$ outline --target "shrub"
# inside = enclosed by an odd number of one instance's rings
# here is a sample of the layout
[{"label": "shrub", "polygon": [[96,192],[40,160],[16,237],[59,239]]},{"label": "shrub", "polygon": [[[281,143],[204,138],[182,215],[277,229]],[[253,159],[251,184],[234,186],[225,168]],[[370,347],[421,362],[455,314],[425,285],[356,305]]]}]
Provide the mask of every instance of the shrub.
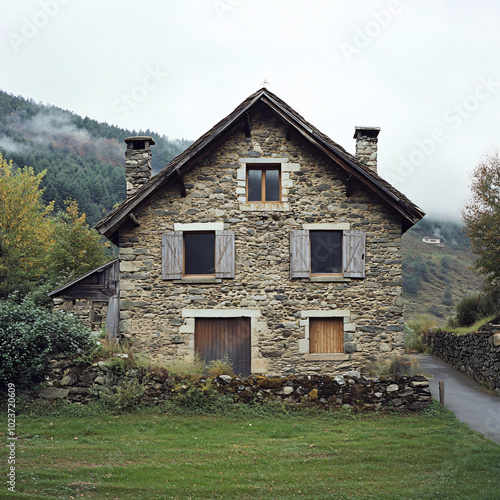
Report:
[{"label": "shrub", "polygon": [[470,326],[474,324],[480,317],[479,308],[479,296],[475,295],[471,295],[465,297],[460,300],[456,307],[456,320],[459,326]]},{"label": "shrub", "polygon": [[173,359],[169,360],[162,365],[170,374],[174,375],[191,377],[198,378],[202,376],[205,365],[204,361],[195,356],[194,360],[190,361],[183,359]]},{"label": "shrub", "polygon": [[453,306],[454,304],[450,286],[447,286],[445,292],[443,296],[443,302],[442,300],[443,305],[448,306]]},{"label": "shrub", "polygon": [[32,301],[25,301],[19,304],[8,301],[0,301],[0,387],[12,381],[21,389],[41,381],[47,364],[54,355],[65,352],[75,354],[81,350],[90,348],[94,342],[90,335],[90,329],[83,326],[79,320],[62,312],[51,312],[44,308],[37,306]]},{"label": "shrub", "polygon": [[403,291],[408,294],[415,295],[419,292],[422,280],[421,277],[415,274],[408,274],[403,277]]},{"label": "shrub", "polygon": [[121,380],[117,387],[116,393],[102,394],[101,399],[109,409],[117,413],[122,413],[136,408],[141,402],[141,396],[144,394],[145,390],[144,386],[140,384],[137,379],[130,378],[126,378]]},{"label": "shrub", "polygon": [[498,315],[500,312],[500,286],[497,284],[488,284],[483,290],[480,296],[479,311],[482,317],[493,315]]},{"label": "shrub", "polygon": [[431,317],[427,315],[420,315],[408,322],[408,325],[405,329],[405,344],[408,349],[420,352],[424,352],[428,339],[430,329],[437,326],[436,321]]},{"label": "shrub", "polygon": [[367,367],[367,371],[370,375],[379,377],[390,376],[397,376],[404,375],[413,376],[419,372],[420,368],[419,362],[415,356],[391,356],[372,364]]}]

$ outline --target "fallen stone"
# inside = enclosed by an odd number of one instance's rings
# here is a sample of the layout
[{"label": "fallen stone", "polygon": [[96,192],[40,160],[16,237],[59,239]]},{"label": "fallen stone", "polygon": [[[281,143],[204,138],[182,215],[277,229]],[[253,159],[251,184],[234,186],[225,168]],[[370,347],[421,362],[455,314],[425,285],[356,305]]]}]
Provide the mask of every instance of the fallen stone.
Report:
[{"label": "fallen stone", "polygon": [[69,393],[69,389],[58,388],[54,387],[47,387],[49,388],[45,388],[40,391],[39,396],[44,399],[54,399],[65,398],[67,397]]}]

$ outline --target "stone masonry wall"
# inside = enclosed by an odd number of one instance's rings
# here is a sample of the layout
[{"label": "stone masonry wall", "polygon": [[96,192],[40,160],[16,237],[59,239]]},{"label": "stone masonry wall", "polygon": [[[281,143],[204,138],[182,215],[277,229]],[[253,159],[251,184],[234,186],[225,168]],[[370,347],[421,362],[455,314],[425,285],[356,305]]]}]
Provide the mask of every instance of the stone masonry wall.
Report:
[{"label": "stone masonry wall", "polygon": [[350,409],[356,411],[370,411],[396,408],[402,410],[418,411],[426,408],[432,400],[427,380],[422,375],[385,377],[380,379],[365,378],[355,371],[333,377],[317,375],[285,376],[272,378],[257,375],[245,378],[231,377],[227,375],[222,375],[213,379],[186,382],[182,377],[171,375],[165,370],[155,370],[145,373],[135,368],[129,369],[122,367],[112,360],[88,364],[74,365],[70,359],[55,359],[50,362],[46,379],[47,386],[39,392],[38,397],[50,400],[62,398],[71,403],[84,404],[102,397],[116,395],[119,389],[135,382],[143,389],[138,394],[142,403],[150,405],[161,405],[188,391],[194,386],[203,391],[210,383],[219,393],[232,395],[235,402],[251,403],[266,401],[281,401],[302,406],[318,406],[324,409]]},{"label": "stone masonry wall", "polygon": [[490,389],[500,394],[500,325],[491,325],[484,331],[476,332],[463,335],[448,332],[434,331],[430,333],[433,352],[440,357],[473,379],[484,384]]},{"label": "stone masonry wall", "polygon": [[[194,351],[194,310],[244,310],[252,316],[252,373],[283,374],[338,373],[349,370],[357,370],[379,358],[403,353],[404,339],[401,261],[401,218],[360,185],[351,182],[350,195],[346,197],[345,172],[315,148],[296,134],[287,139],[286,127],[266,110],[250,117],[251,137],[245,137],[243,131],[237,132],[185,176],[186,198],[181,197],[179,189],[174,187],[159,195],[150,206],[137,216],[140,226],[120,230],[121,287],[121,332],[132,339],[135,350],[148,353],[158,363],[165,359],[179,357],[192,358]],[[236,274],[234,279],[224,279],[219,283],[191,283],[186,280],[162,281],[161,260],[162,233],[174,230],[174,223],[221,222],[236,234]],[[350,228],[364,231],[366,235],[366,277],[362,279],[343,279],[327,282],[315,282],[308,278],[290,279],[290,231],[314,223],[347,224]],[[273,158],[282,162],[282,206],[259,210],[242,202],[245,181],[240,176],[242,158]],[[329,360],[308,360],[303,351],[308,321],[307,311],[339,311],[344,320],[346,354]]]},{"label": "stone masonry wall", "polygon": [[60,310],[70,313],[75,316],[85,325],[89,327],[94,331],[99,331],[105,323],[108,306],[108,302],[103,302],[91,301],[83,299],[66,299],[58,297],[53,300],[54,306],[54,310]]},{"label": "stone masonry wall", "polygon": [[133,141],[131,140],[127,142],[126,158],[125,162],[126,172],[126,184],[127,196],[130,196],[136,192],[138,188],[148,181],[151,177],[152,172],[151,161],[152,154],[149,148],[149,140],[147,149],[140,149],[136,150],[132,149]]}]

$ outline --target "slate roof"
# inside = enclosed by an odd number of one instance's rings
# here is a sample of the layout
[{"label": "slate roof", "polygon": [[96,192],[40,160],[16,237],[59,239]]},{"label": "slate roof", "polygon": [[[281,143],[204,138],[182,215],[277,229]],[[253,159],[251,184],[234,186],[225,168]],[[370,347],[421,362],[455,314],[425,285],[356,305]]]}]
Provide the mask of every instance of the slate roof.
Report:
[{"label": "slate roof", "polygon": [[266,105],[294,130],[344,168],[349,176],[358,180],[399,213],[402,217],[404,232],[415,224],[426,214],[404,195],[364,164],[307,121],[287,104],[266,88],[262,88],[247,98],[232,112],[203,135],[140,188],[131,196],[95,225],[96,229],[111,240],[116,242],[116,235],[119,227],[149,204],[154,197],[166,187],[179,181],[182,174],[207,155],[230,134],[239,128],[243,129],[250,111],[262,103]]}]

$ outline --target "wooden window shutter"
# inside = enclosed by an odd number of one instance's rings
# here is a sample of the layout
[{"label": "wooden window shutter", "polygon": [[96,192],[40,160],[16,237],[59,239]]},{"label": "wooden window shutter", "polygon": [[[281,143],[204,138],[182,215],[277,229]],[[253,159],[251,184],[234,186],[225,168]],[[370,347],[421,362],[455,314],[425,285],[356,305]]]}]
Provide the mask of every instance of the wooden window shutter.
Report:
[{"label": "wooden window shutter", "polygon": [[292,230],[290,233],[290,277],[293,278],[310,277],[310,247],[309,230]]},{"label": "wooden window shutter", "polygon": [[181,279],[183,275],[183,235],[182,231],[173,231],[162,234],[162,279],[168,280],[177,279]]},{"label": "wooden window shutter", "polygon": [[215,274],[216,278],[235,278],[235,231],[223,230],[215,232]]},{"label": "wooden window shutter", "polygon": [[339,318],[311,318],[309,322],[309,341],[310,345],[309,347],[310,353],[316,354],[331,353],[344,353],[343,338],[343,318]]},{"label": "wooden window shutter", "polygon": [[349,278],[365,278],[365,233],[360,230],[350,230],[343,233],[343,259],[344,277]]}]

